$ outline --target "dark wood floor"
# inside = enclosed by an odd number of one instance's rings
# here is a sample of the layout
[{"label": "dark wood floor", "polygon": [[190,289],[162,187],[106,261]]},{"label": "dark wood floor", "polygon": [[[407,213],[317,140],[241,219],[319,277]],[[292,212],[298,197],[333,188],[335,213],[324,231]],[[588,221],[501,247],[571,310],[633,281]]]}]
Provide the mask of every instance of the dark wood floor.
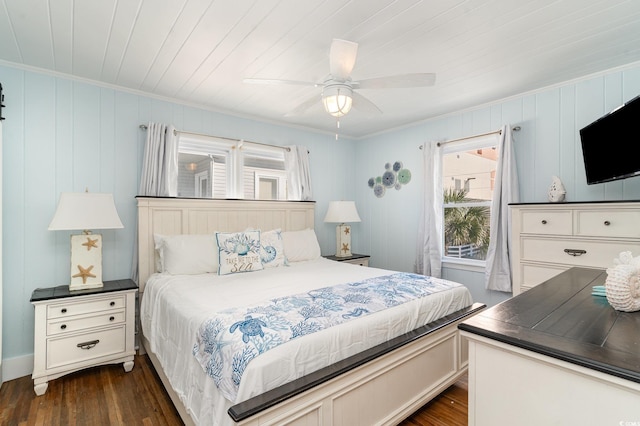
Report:
[{"label": "dark wood floor", "polygon": [[[135,368],[129,373],[125,373],[121,365],[100,366],[74,373],[51,381],[45,395],[39,397],[35,395],[31,378],[27,376],[4,383],[0,389],[0,425],[16,426],[49,425],[181,425],[182,423],[177,413],[146,355],[135,357]],[[402,423],[401,426],[467,425],[467,380],[465,376],[437,398]]]}]

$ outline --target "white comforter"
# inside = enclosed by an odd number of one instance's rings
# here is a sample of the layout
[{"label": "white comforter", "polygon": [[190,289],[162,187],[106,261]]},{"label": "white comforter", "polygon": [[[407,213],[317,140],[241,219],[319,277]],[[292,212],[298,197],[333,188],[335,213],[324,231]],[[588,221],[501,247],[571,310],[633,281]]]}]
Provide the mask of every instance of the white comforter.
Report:
[{"label": "white comforter", "polygon": [[391,274],[395,271],[363,267],[322,259],[294,263],[290,266],[245,273],[221,276],[210,274],[186,276],[180,275],[154,274],[147,282],[141,303],[141,321],[143,333],[150,344],[149,348],[158,358],[173,388],[187,408],[196,424],[209,425],[234,424],[226,412],[230,406],[414,329],[470,305],[472,300],[467,288],[461,285],[449,291],[439,293],[289,341],[264,353],[250,362],[245,372],[235,401],[226,400],[192,354],[196,333],[201,323],[215,310],[260,302],[287,294],[295,294],[335,284],[353,282],[372,277]]}]

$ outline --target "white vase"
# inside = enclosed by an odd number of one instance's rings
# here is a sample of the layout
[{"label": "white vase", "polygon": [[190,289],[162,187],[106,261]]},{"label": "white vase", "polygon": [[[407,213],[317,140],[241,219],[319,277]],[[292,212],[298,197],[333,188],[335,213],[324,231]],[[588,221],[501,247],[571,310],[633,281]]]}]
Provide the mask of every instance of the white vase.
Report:
[{"label": "white vase", "polygon": [[548,193],[548,200],[551,202],[561,202],[565,200],[566,191],[564,186],[561,181],[557,176],[552,176],[552,182],[549,188]]}]

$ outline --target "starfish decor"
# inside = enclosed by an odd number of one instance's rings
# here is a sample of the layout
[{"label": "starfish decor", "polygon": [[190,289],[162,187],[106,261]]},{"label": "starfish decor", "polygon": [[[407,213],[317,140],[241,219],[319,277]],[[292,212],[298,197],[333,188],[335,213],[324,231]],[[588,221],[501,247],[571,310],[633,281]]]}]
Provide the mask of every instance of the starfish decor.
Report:
[{"label": "starfish decor", "polygon": [[96,239],[92,239],[89,237],[87,237],[87,241],[84,243],[82,243],[82,245],[87,247],[87,251],[90,251],[92,247],[94,248],[98,248],[97,244],[98,240],[96,237]]},{"label": "starfish decor", "polygon": [[80,272],[72,276],[74,278],[82,277],[83,284],[86,284],[86,281],[88,277],[96,278],[96,275],[91,273],[92,268],[93,269],[94,265],[90,265],[88,268],[84,268],[80,265],[77,265],[77,269],[78,268]]},{"label": "starfish decor", "polygon": [[350,250],[349,245],[345,243],[344,244],[343,242],[341,251],[345,252],[349,252]]}]

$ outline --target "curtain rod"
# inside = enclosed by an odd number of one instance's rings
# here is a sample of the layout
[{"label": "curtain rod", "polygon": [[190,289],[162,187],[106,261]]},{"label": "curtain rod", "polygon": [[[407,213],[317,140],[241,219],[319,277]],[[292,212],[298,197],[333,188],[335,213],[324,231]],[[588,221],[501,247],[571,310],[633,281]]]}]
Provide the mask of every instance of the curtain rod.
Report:
[{"label": "curtain rod", "polygon": [[[502,130],[500,129],[498,130],[489,132],[460,138],[450,140],[441,142],[437,142],[437,146],[441,146],[445,144],[476,138],[477,138],[494,134],[501,134]],[[514,131],[518,131],[522,130],[520,126],[516,126],[511,129]],[[419,145],[419,149],[423,149],[423,145]]]},{"label": "curtain rod", "polygon": [[[191,132],[184,131],[174,130],[174,136],[177,136],[178,133],[186,134],[196,136],[211,137],[226,140],[238,142],[245,142],[260,145],[283,149],[289,152],[292,150],[288,147],[286,147],[275,145],[269,144],[250,141],[248,140],[231,138],[211,135],[199,133]],[[139,129],[147,130],[147,125],[141,124]]]}]

